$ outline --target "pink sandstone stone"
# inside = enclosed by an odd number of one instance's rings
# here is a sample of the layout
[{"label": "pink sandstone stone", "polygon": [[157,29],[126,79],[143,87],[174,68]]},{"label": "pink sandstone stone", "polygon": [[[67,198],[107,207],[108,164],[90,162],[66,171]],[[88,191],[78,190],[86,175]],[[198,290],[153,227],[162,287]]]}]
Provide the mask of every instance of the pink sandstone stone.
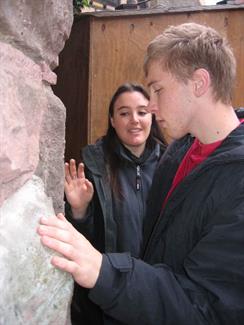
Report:
[{"label": "pink sandstone stone", "polygon": [[0,159],[0,179],[1,181],[0,206],[7,197],[13,193],[29,179],[33,174],[37,166],[39,158],[39,136],[43,113],[47,108],[47,99],[43,92],[42,73],[41,68],[21,52],[10,45],[4,43],[0,43],[0,94],[1,98],[0,103],[0,146],[1,150]]}]

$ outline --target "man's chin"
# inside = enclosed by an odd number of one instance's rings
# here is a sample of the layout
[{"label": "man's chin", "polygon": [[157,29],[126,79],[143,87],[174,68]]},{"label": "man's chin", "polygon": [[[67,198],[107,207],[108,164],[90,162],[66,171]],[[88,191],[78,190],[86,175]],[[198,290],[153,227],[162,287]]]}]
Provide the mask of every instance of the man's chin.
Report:
[{"label": "man's chin", "polygon": [[157,121],[158,126],[162,133],[163,131],[163,133],[166,132],[167,132],[166,129],[165,121]]}]

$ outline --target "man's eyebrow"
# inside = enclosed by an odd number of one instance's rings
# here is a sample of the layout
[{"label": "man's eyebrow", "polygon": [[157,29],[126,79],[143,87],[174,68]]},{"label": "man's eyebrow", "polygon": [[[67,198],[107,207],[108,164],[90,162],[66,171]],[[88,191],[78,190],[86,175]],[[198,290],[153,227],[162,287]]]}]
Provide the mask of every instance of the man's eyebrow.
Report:
[{"label": "man's eyebrow", "polygon": [[149,82],[147,86],[149,88],[151,86],[153,86],[151,85],[157,82],[158,81],[154,80],[150,82]]}]

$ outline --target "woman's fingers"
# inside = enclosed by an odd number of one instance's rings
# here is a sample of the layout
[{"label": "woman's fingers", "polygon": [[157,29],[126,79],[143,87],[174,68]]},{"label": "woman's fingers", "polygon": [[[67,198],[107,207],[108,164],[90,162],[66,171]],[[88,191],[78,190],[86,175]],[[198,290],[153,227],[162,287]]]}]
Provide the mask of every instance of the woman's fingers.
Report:
[{"label": "woman's fingers", "polygon": [[71,183],[70,182],[72,179],[70,173],[70,167],[69,163],[65,163],[64,168],[65,166],[65,179],[67,183]]},{"label": "woman's fingers", "polygon": [[[78,166],[78,170],[76,167],[76,163],[74,159],[71,159],[69,163],[65,163],[65,179],[67,183],[67,185],[72,184],[80,184],[81,179],[83,181],[85,180],[84,165],[85,164],[81,163]],[[73,182],[74,181],[76,182]]]},{"label": "woman's fingers", "polygon": [[77,179],[77,174],[76,161],[74,159],[70,159],[70,172],[71,178],[74,179],[72,180]]},{"label": "woman's fingers", "polygon": [[81,162],[78,166],[78,178],[85,178],[84,168],[84,164],[82,163]]},{"label": "woman's fingers", "polygon": [[66,161],[65,166],[65,178],[68,183],[71,183],[69,182],[75,179],[77,179],[77,175],[76,162],[74,159],[70,159],[70,161],[68,164]]},{"label": "woman's fingers", "polygon": [[91,193],[92,196],[94,191],[93,185],[90,181],[86,179],[85,181],[86,189],[87,187],[87,192]]}]

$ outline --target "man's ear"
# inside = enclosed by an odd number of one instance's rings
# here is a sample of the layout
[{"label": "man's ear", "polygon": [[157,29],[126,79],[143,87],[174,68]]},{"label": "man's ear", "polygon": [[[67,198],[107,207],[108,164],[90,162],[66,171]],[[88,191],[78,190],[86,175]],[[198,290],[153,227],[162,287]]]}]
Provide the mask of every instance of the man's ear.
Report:
[{"label": "man's ear", "polygon": [[209,72],[205,69],[201,68],[194,71],[192,79],[193,83],[193,90],[196,97],[199,97],[203,95],[208,91],[211,84],[211,80]]}]

